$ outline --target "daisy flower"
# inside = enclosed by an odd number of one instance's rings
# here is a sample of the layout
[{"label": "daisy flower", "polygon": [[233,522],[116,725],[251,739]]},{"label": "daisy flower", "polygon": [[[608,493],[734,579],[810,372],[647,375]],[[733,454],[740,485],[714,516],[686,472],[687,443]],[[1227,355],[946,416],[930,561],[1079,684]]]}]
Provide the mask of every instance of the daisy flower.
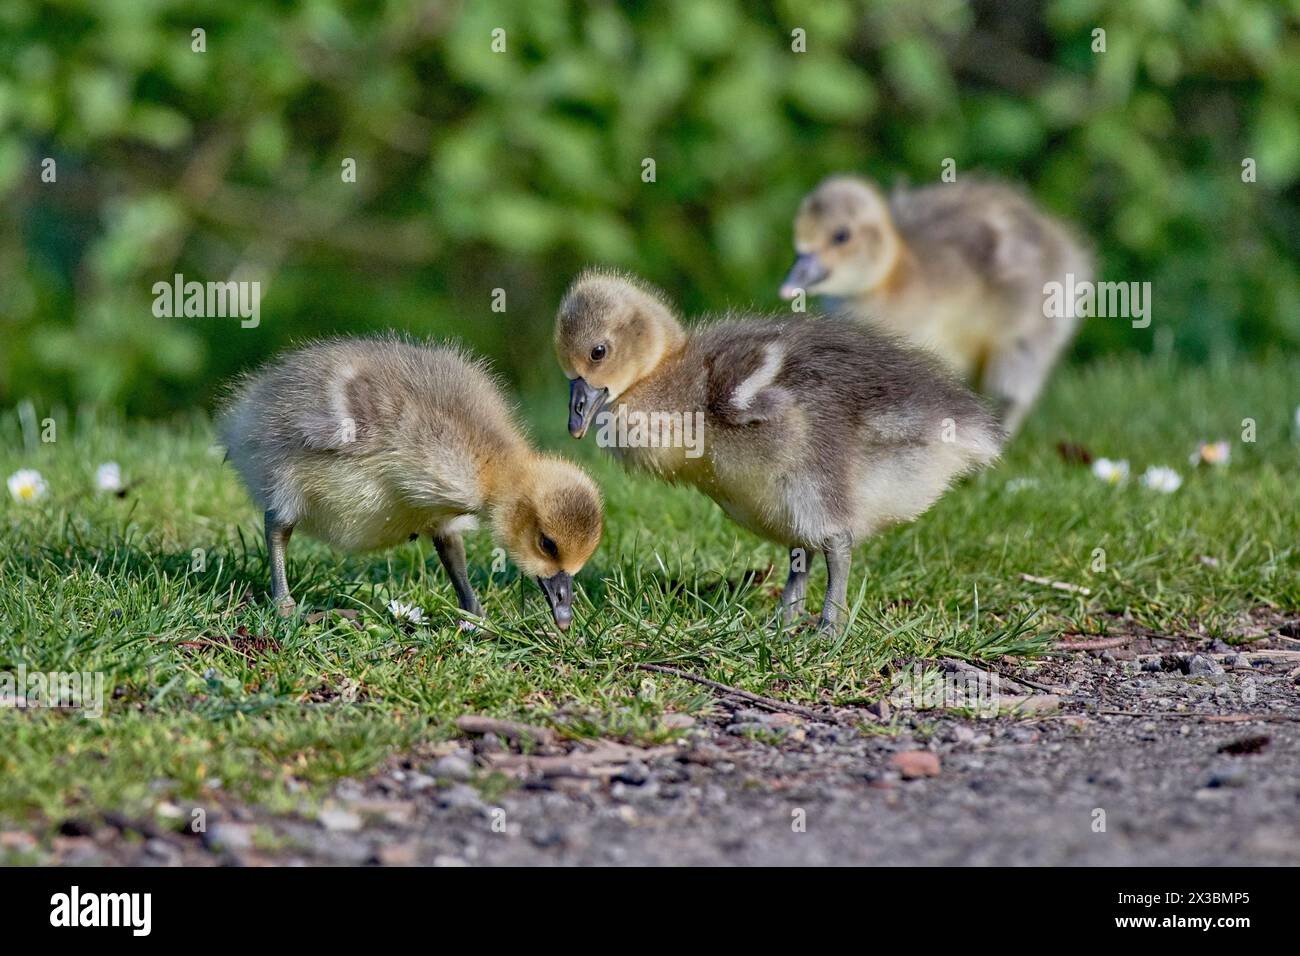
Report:
[{"label": "daisy flower", "polygon": [[9,477],[7,481],[8,489],[15,500],[21,502],[33,502],[44,496],[48,489],[48,485],[39,472],[33,469],[21,469]]},{"label": "daisy flower", "polygon": [[1179,489],[1182,483],[1182,479],[1178,472],[1171,468],[1160,466],[1150,466],[1141,478],[1142,485],[1150,489],[1166,493],[1171,493]]},{"label": "daisy flower", "polygon": [[1212,465],[1227,465],[1230,460],[1230,447],[1228,442],[1222,440],[1211,443],[1201,442],[1190,458],[1189,463],[1194,467],[1201,464]]},{"label": "daisy flower", "polygon": [[1092,469],[1093,474],[1100,479],[1110,484],[1116,485],[1124,483],[1129,478],[1129,464],[1127,460],[1112,461],[1106,458],[1100,458],[1093,462]]},{"label": "daisy flower", "polygon": [[116,493],[124,489],[119,463],[109,462],[100,465],[96,470],[95,483],[98,490],[102,492]]},{"label": "daisy flower", "polygon": [[394,617],[401,621],[414,625],[424,624],[424,612],[421,608],[413,604],[409,604],[393,600],[388,603],[387,608]]}]

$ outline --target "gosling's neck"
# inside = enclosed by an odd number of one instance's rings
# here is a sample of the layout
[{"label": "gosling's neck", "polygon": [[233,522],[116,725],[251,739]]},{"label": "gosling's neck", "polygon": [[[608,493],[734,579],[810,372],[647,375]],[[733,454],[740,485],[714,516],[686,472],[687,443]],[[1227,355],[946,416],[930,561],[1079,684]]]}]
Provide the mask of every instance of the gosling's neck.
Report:
[{"label": "gosling's neck", "polygon": [[[702,365],[691,356],[689,335],[681,328],[645,375],[621,394],[597,419],[605,432],[597,431],[597,437],[623,466],[649,472],[666,481],[696,481],[702,469],[710,468],[704,431]],[[639,431],[646,441],[636,441]]]},{"label": "gosling's neck", "polygon": [[907,242],[900,236],[896,236],[896,252],[892,263],[883,275],[874,285],[852,297],[850,301],[852,305],[861,309],[866,309],[875,304],[896,302],[906,297],[916,285],[920,276],[921,266],[915,254]]},{"label": "gosling's neck", "polygon": [[652,366],[645,379],[661,378],[673,368],[679,365],[687,350],[689,338],[685,330],[681,325],[675,322],[666,331],[664,346],[659,358]]},{"label": "gosling's neck", "polygon": [[540,456],[522,444],[503,452],[497,452],[481,459],[478,465],[478,481],[480,492],[480,515],[485,513],[496,527],[499,517],[533,489],[534,477],[534,462]]},{"label": "gosling's neck", "polygon": [[616,412],[619,406],[626,406],[629,412],[650,404],[656,410],[673,407],[683,400],[682,383],[676,381],[677,373],[682,367],[688,350],[689,338],[685,330],[675,322],[671,326],[665,327],[663,345],[656,359],[647,363],[643,372],[616,400],[610,403],[609,410]]},{"label": "gosling's neck", "polygon": [[688,347],[689,336],[675,316],[659,303],[655,303],[656,319],[652,327],[652,356],[644,359],[635,378],[608,406],[608,410],[615,411],[621,404],[633,408],[651,396],[657,398],[672,371],[681,361]]}]

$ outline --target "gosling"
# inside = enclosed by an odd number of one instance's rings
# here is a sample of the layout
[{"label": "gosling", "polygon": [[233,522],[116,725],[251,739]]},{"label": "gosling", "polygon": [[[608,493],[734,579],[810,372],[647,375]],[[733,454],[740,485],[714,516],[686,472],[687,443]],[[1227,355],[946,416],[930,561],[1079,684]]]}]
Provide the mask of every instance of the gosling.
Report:
[{"label": "gosling", "polygon": [[1032,407],[1059,356],[1073,339],[1078,319],[1072,304],[1060,315],[1047,314],[1045,286],[1072,274],[1076,284],[1092,279],[1090,255],[1064,225],[1039,211],[1029,199],[1007,185],[984,181],[968,181],[895,191],[888,201],[870,181],[843,175],[826,179],[802,202],[794,224],[795,263],[780,290],[783,298],[792,299],[800,290],[827,298],[829,308],[878,325],[938,354],[958,375],[1001,405],[1003,427],[1014,434]]},{"label": "gosling", "polygon": [[911,520],[926,510],[955,478],[995,459],[1004,437],[994,417],[971,392],[950,379],[931,358],[863,325],[835,318],[814,323],[745,316],[685,329],[664,295],[633,278],[591,271],[575,280],[558,310],[554,339],[559,363],[570,382],[569,431],[580,439],[600,414],[599,440],[626,465],[702,491],[743,527],[790,548],[790,572],[780,601],[786,625],[803,613],[810,551],[824,552],[829,583],[819,625],[824,630],[838,630],[846,601],[851,552],[855,544],[891,524]]},{"label": "gosling", "polygon": [[495,539],[524,574],[537,580],[562,631],[572,622],[573,577],[597,547],[602,532],[602,502],[589,475],[573,464],[533,451],[516,423],[513,412],[484,363],[451,346],[413,344],[396,338],[322,340],[284,356],[239,382],[219,425],[228,454],[264,515],[273,599],[282,615],[295,608],[286,580],[285,553],[295,528],[340,549],[351,551],[386,548],[428,532],[450,578],[462,613],[479,619],[484,615],[467,573],[462,531],[486,516]]}]

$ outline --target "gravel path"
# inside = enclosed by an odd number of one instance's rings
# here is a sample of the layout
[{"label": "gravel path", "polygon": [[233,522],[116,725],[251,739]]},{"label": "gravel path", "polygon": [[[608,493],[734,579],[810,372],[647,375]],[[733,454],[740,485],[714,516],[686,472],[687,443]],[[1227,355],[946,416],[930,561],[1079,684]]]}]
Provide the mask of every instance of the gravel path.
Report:
[{"label": "gravel path", "polygon": [[[229,806],[211,812],[206,833],[186,836],[126,820],[67,834],[50,851],[55,861],[147,864],[282,863],[486,865],[551,864],[1168,864],[1173,865],[1300,864],[1300,709],[1296,708],[1300,662],[1294,622],[1276,626],[1245,655],[1216,642],[1132,635],[1120,648],[1072,653],[1016,674],[1036,687],[982,677],[957,665],[928,662],[930,684],[907,683],[913,662],[899,662],[893,704],[882,715],[859,708],[828,711],[826,721],[774,713],[720,693],[716,716],[692,723],[679,744],[643,749],[614,742],[544,742],[526,757],[506,737],[477,735],[395,760],[381,775],[342,783],[316,818],[270,815],[256,808]],[[935,687],[965,709],[926,708]]]}]

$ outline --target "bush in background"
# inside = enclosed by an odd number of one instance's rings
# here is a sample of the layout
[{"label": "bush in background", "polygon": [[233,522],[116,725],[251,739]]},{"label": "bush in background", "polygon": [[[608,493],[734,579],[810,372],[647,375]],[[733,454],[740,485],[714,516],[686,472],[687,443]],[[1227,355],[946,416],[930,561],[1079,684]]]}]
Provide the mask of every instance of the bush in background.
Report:
[{"label": "bush in background", "polygon": [[[636,6],[597,2],[177,3],[142,0],[6,0],[0,17],[0,400],[108,404],[149,416],[212,400],[225,377],[292,341],[331,332],[391,328],[466,339],[526,386],[556,380],[548,342],[552,312],[572,274],[592,262],[631,269],[670,289],[689,312],[746,304],[777,309],[776,289],[790,258],[790,221],[800,196],[829,171],[860,170],[889,183],[934,181],[948,157],[962,176],[979,171],[1025,181],[1044,205],[1079,224],[1095,243],[1106,278],[1153,283],[1153,325],[1141,331],[1118,319],[1088,322],[1075,357],[1120,349],[1175,351],[1197,360],[1299,345],[1300,4],[1273,0],[1059,0],[1049,3],[680,0]],[[155,319],[150,288],[178,272],[190,280],[262,279],[261,325],[243,330],[235,319]],[[56,160],[57,182],[41,182],[43,159]],[[356,183],[342,182],[343,160],[356,160]],[[492,312],[493,289],[505,289],[505,314]],[[794,30],[806,32],[806,53],[791,52]],[[192,50],[194,28],[205,30],[206,53]],[[1257,166],[1257,183],[1241,181],[1246,158]],[[505,53],[491,50],[496,28],[505,29]],[[655,160],[655,182],[642,181],[645,159]],[[1105,52],[1094,52],[1096,28],[1105,30]]]}]

